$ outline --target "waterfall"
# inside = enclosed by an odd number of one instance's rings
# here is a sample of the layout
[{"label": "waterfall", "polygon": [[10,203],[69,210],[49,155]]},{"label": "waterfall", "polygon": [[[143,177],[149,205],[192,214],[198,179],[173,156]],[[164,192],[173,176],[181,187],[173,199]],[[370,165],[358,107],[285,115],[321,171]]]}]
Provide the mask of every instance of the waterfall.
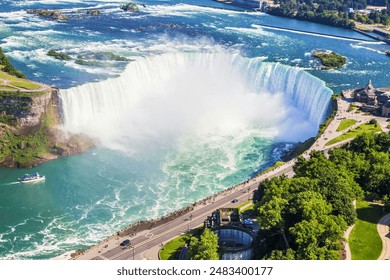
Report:
[{"label": "waterfall", "polygon": [[288,98],[292,100],[294,105],[300,110],[306,113],[310,119],[318,125],[325,121],[330,104],[330,100],[333,93],[325,84],[323,81],[302,70],[277,63],[260,62],[255,59],[241,59],[238,63],[246,78],[247,84],[253,84],[257,93],[265,92],[276,93],[283,93]]},{"label": "waterfall", "polygon": [[[233,123],[242,121],[240,114],[251,121],[262,122],[265,127],[269,124],[276,126],[276,118],[280,123],[287,119],[295,119],[295,114],[302,114],[301,119],[310,122],[311,126],[316,130],[326,117],[332,92],[324,82],[302,70],[276,63],[263,62],[260,58],[245,58],[237,54],[217,53],[173,53],[156,56],[140,58],[130,63],[122,74],[118,77],[82,85],[62,91],[60,95],[63,106],[65,130],[73,132],[84,132],[98,138],[112,137],[114,133],[116,138],[137,137],[141,138],[147,135],[159,135],[159,130],[164,129],[171,132],[192,122],[197,118],[201,118],[206,115],[213,119],[218,119],[217,113],[224,107],[228,107],[220,121]],[[120,123],[121,129],[116,128]],[[239,113],[235,107],[240,108]],[[290,107],[295,107],[292,112]],[[315,131],[310,131],[311,136]],[[301,133],[301,131],[289,133]]]}]

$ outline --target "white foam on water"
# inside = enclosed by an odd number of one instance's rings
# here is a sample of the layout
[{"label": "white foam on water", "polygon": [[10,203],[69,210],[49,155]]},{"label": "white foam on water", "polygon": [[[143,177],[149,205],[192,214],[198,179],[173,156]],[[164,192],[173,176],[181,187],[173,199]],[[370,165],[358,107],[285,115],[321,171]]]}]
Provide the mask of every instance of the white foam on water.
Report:
[{"label": "white foam on water", "polygon": [[379,54],[385,54],[385,52],[377,49],[371,48],[373,47],[368,47],[367,44],[350,44],[351,47],[355,49],[363,49],[378,53]]}]

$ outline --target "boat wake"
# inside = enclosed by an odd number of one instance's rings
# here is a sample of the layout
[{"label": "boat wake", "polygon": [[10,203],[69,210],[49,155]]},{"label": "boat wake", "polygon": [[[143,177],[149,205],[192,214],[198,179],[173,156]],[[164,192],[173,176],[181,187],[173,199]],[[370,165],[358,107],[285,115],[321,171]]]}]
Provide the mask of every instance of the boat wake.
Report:
[{"label": "boat wake", "polygon": [[16,185],[20,184],[20,182],[11,182],[9,183],[5,183],[0,185],[1,186],[5,186]]}]

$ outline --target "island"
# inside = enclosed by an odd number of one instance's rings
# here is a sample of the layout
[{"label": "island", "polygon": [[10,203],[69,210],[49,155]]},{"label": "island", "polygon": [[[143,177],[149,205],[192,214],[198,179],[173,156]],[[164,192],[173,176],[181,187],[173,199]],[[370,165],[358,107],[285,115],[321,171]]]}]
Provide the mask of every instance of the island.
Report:
[{"label": "island", "polygon": [[0,47],[0,167],[32,167],[57,157],[80,153],[93,146],[93,142],[89,138],[84,135],[78,134],[74,134],[67,136],[60,128],[62,121],[59,97],[59,90],[48,85],[43,84],[26,79],[25,75],[20,71],[14,68]]},{"label": "island", "polygon": [[95,9],[93,10],[89,10],[85,13],[88,15],[95,16],[99,16],[101,14],[100,10]]},{"label": "island", "polygon": [[139,12],[140,10],[137,4],[130,2],[129,3],[121,5],[120,8],[121,9],[127,12]]},{"label": "island", "polygon": [[[125,57],[115,54],[111,52],[99,52],[95,53],[82,55],[78,55],[74,62],[77,64],[85,66],[95,66],[99,67],[112,66],[111,61],[118,62],[126,62],[133,61]],[[64,60],[69,61],[73,58],[68,54],[51,49],[47,53],[47,55],[59,60]]]},{"label": "island", "polygon": [[52,49],[48,51],[47,55],[50,56],[51,56],[59,60],[71,60],[72,58],[68,54],[60,52],[55,51],[55,50]]},{"label": "island", "polygon": [[312,56],[318,58],[323,66],[323,69],[330,69],[339,68],[346,64],[346,58],[334,52],[330,51],[315,51]]},{"label": "island", "polygon": [[39,9],[38,9],[34,9],[30,10],[27,10],[27,13],[49,18],[60,21],[65,21],[69,19],[69,17],[68,16],[63,14],[60,10]]},{"label": "island", "polygon": [[98,52],[96,53],[84,55],[78,55],[76,61],[75,59],[75,63],[80,65],[87,66],[96,66],[101,67],[112,66],[112,62],[126,62],[133,61],[123,56],[118,55],[111,52]]},{"label": "island", "polygon": [[117,55],[111,52],[96,52],[98,53],[94,53],[90,58],[98,60],[102,60],[117,61],[130,61],[129,59],[123,56]]}]

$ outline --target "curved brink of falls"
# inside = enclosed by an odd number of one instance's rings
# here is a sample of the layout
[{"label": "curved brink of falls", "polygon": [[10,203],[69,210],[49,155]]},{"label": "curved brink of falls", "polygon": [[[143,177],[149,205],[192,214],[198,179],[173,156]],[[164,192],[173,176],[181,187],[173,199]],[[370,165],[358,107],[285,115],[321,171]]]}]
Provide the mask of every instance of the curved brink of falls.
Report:
[{"label": "curved brink of falls", "polygon": [[[299,69],[275,63],[267,63],[258,58],[245,58],[237,54],[215,53],[173,53],[158,56],[141,58],[129,64],[124,72],[118,77],[99,82],[86,84],[62,91],[61,96],[63,106],[65,129],[74,132],[84,132],[98,138],[113,134],[118,138],[144,134],[153,135],[152,130],[157,130],[166,125],[169,133],[193,122],[194,111],[198,111],[199,117],[209,115],[211,111],[219,112],[221,106],[235,106],[244,108],[234,120],[228,118],[236,114],[230,110],[222,117],[226,122],[233,123],[249,110],[254,112],[245,117],[259,123],[259,118],[252,115],[264,113],[265,117],[275,114],[268,121],[264,121],[262,127],[272,126],[284,131],[289,129],[292,124],[286,124],[286,119],[295,125],[303,120],[310,122],[310,130],[306,127],[286,133],[298,136],[278,139],[284,141],[302,141],[314,135],[326,117],[332,92],[321,80]],[[126,122],[128,133],[119,132],[113,128],[113,124]],[[236,98],[242,92],[258,95],[248,99],[241,104],[241,100],[245,100],[244,96]],[[211,106],[212,100],[211,96],[218,92],[223,92],[216,96],[215,104]],[[149,118],[139,123],[132,123],[134,118]],[[170,107],[169,111],[160,112],[158,106]],[[274,96],[280,96],[280,100],[271,102]],[[145,123],[152,124],[151,128],[145,128]],[[209,111],[201,111],[210,104]],[[229,100],[235,104],[223,104]],[[273,138],[278,138],[278,133],[274,133]],[[267,96],[260,100],[256,100],[260,96]],[[294,119],[298,113],[303,116]],[[164,118],[168,119],[164,122],[160,120]],[[175,89],[172,84],[178,84]],[[142,109],[149,106],[148,110]],[[291,112],[292,106],[295,111]]]}]

